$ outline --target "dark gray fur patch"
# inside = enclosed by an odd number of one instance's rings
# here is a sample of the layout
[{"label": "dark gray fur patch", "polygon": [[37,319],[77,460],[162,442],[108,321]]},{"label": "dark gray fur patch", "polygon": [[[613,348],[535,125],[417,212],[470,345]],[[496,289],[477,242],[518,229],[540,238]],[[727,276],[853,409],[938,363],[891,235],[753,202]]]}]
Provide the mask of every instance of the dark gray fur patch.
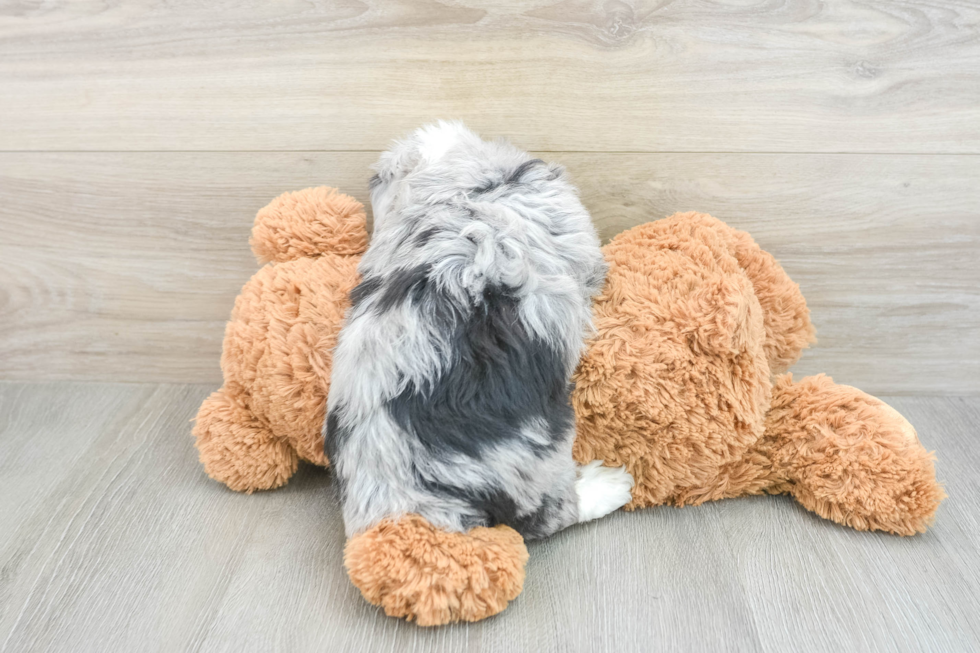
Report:
[{"label": "dark gray fur patch", "polygon": [[379,291],[380,295],[375,310],[380,314],[405,301],[411,301],[416,304],[420,302],[429,285],[429,275],[432,268],[431,264],[427,263],[414,267],[395,271],[386,278]]},{"label": "dark gray fur patch", "polygon": [[425,245],[430,241],[432,237],[439,233],[441,229],[434,227],[429,227],[417,233],[414,238],[415,245],[421,247]]},{"label": "dark gray fur patch", "polygon": [[521,164],[509,175],[505,181],[506,184],[511,184],[520,183],[525,173],[539,166],[545,165],[544,161],[540,159],[531,159]]},{"label": "dark gray fur patch", "polygon": [[472,190],[476,194],[485,194],[503,187],[524,183],[524,177],[530,171],[541,166],[547,165],[542,159],[531,159],[522,163],[504,177],[495,178],[488,181],[483,185]]},{"label": "dark gray fur patch", "polygon": [[451,299],[434,289],[429,292],[420,283],[414,286],[418,296],[415,301],[434,319],[450,344],[450,367],[423,387],[410,384],[400,395],[388,401],[388,411],[397,424],[408,433],[412,433],[435,455],[442,451],[458,452],[479,460],[484,449],[507,440],[523,438],[522,431],[535,418],[546,420],[553,443],[564,437],[573,424],[574,416],[569,401],[563,354],[525,332],[518,316],[518,301],[499,290],[487,290],[481,304],[465,315],[456,309]]},{"label": "dark gray fur patch", "polygon": [[[340,426],[338,416],[338,414],[342,407],[338,406],[336,410],[330,412],[327,416],[324,431],[323,451],[332,465],[336,464],[338,450],[343,446],[345,441],[350,435],[350,429]],[[346,498],[346,484],[341,476],[337,475],[338,491],[338,495],[343,503]]]},{"label": "dark gray fur patch", "polygon": [[483,185],[474,189],[473,192],[478,195],[488,193],[500,187],[503,183],[503,179],[495,179],[489,181]]},{"label": "dark gray fur patch", "polygon": [[464,521],[463,527],[468,530],[478,526],[491,527],[499,525],[506,525],[517,530],[525,540],[541,539],[548,536],[554,532],[556,521],[561,520],[565,499],[548,496],[542,497],[541,502],[533,512],[521,515],[515,500],[507,491],[500,489],[487,492],[455,487],[427,479],[415,473],[421,487],[434,494],[465,501],[475,512]]},{"label": "dark gray fur patch", "polygon": [[349,295],[352,306],[357,306],[361,303],[368,297],[378,291],[382,284],[382,280],[377,277],[364,277],[352,291]]},{"label": "dark gray fur patch", "polygon": [[385,278],[377,277],[365,277],[349,294],[352,306],[357,306],[370,297],[377,295],[378,299],[374,307],[375,312],[380,314],[407,300],[416,302],[420,300],[428,284],[428,276],[432,268],[431,264],[425,264],[416,267],[398,270]]}]

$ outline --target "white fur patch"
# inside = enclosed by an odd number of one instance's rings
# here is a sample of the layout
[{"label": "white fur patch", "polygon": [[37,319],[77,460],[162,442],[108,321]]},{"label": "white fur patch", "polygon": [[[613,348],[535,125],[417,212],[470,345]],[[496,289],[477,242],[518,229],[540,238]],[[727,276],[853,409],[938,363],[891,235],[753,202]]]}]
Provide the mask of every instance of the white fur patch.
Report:
[{"label": "white fur patch", "polygon": [[634,484],[634,478],[626,471],[625,466],[616,468],[602,466],[602,461],[597,460],[579,468],[579,474],[575,487],[578,497],[579,523],[602,517],[623,506],[631,500],[631,489]]},{"label": "white fur patch", "polygon": [[421,127],[416,133],[419,143],[419,151],[422,157],[429,163],[435,163],[441,160],[450,149],[462,140],[470,136],[471,132],[459,121],[438,121],[437,123]]}]

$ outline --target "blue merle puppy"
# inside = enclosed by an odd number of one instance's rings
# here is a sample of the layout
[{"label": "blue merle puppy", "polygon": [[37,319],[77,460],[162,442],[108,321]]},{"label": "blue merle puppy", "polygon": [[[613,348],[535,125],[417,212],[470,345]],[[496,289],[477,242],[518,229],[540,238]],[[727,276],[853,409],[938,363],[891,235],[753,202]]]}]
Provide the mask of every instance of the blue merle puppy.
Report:
[{"label": "blue merle puppy", "polygon": [[529,539],[545,537],[576,522],[598,518],[629,502],[632,479],[624,468],[604,468],[598,460],[578,470],[572,458],[574,415],[569,402],[570,379],[591,328],[591,300],[602,288],[607,267],[591,219],[559,165],[547,164],[504,142],[485,142],[459,122],[443,122],[421,128],[380,156],[371,185],[375,227],[371,243],[359,266],[362,281],[351,293],[352,303],[335,350],[324,437],[326,450],[338,479],[348,537],[364,531],[383,519],[416,512],[434,526],[453,532],[505,523]]}]

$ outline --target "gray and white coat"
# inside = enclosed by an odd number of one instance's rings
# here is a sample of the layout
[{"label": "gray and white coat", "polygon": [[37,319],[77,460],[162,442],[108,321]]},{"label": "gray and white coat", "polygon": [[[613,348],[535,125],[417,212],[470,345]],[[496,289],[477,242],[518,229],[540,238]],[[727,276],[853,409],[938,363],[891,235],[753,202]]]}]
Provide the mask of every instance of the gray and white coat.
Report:
[{"label": "gray and white coat", "polygon": [[358,268],[361,276],[334,353],[324,444],[339,483],[348,537],[360,533],[384,518],[414,513],[449,532],[506,523],[528,539],[544,537],[576,522],[601,516],[628,502],[632,480],[624,469],[610,469],[594,463],[577,470],[570,454],[575,432],[569,381],[591,329],[591,301],[603,286],[606,266],[591,219],[560,166],[543,162],[503,141],[486,142],[458,122],[442,122],[421,128],[381,155],[370,185],[375,224],[371,243]]}]

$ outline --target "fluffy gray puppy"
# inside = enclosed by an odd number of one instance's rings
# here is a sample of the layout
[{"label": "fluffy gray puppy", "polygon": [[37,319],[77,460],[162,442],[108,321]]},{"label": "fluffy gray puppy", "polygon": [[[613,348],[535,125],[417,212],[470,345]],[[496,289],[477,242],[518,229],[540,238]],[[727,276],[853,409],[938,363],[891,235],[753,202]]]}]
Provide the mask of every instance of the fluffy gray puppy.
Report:
[{"label": "fluffy gray puppy", "polygon": [[607,267],[591,220],[560,166],[547,164],[502,141],[486,143],[460,123],[443,122],[421,128],[380,156],[371,185],[375,233],[358,269],[363,279],[350,295],[352,303],[335,350],[324,438],[339,485],[348,537],[364,531],[382,519],[416,512],[435,526],[454,532],[506,523],[528,539],[544,537],[578,521],[600,517],[629,502],[632,479],[624,468],[608,468],[595,461],[577,471],[571,452],[575,432],[573,411],[569,402],[570,378],[591,329],[591,299],[602,288]]}]

